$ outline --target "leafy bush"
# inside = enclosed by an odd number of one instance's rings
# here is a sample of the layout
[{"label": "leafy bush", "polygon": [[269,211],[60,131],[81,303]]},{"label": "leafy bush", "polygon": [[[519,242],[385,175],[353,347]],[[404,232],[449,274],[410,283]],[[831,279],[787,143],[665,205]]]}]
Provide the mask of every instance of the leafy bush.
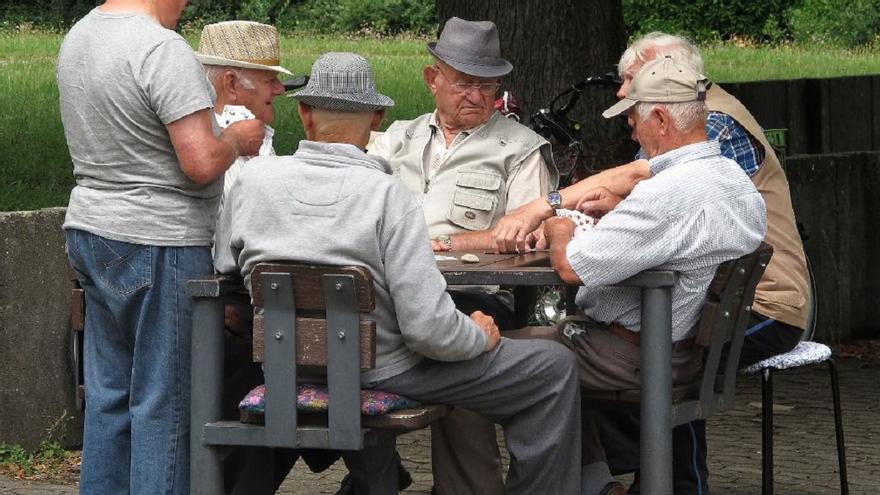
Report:
[{"label": "leafy bush", "polygon": [[320,33],[340,33],[365,32],[383,35],[392,35],[406,32],[424,34],[436,32],[438,23],[433,0],[375,0],[368,2],[361,0],[307,0],[288,9],[278,21],[279,27],[287,31],[293,30]]},{"label": "leafy bush", "polygon": [[842,47],[850,48],[873,43],[877,37],[880,26],[880,0],[806,0],[789,11],[789,21],[793,38],[797,43],[819,43]]},{"label": "leafy bush", "polygon": [[678,0],[623,0],[624,16],[628,32],[632,37],[652,31],[661,31],[685,35],[699,42],[742,38],[760,41],[782,41],[788,34],[785,14],[788,9],[800,0],[767,0],[760,2],[749,0],[693,0],[689,2],[682,2]]}]

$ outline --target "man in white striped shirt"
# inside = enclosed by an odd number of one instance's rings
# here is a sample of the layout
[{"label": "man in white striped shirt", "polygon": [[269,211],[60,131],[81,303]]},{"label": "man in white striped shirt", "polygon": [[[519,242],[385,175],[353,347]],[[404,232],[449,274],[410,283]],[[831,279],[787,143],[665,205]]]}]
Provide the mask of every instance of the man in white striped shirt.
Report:
[{"label": "man in white striped shirt", "polygon": [[[544,236],[549,245],[552,265],[565,282],[582,285],[576,301],[586,320],[571,320],[560,326],[563,340],[577,355],[582,386],[596,390],[634,389],[640,387],[639,360],[640,303],[638,289],[611,286],[647,269],[670,269],[681,274],[672,292],[673,382],[690,381],[701,369],[702,356],[693,343],[695,327],[709,285],[719,264],[754,251],[766,232],[766,209],[760,194],[735,162],[722,156],[717,142],[706,141],[706,79],[666,57],[646,63],[633,80],[629,95],[602,114],[607,118],[626,113],[633,133],[649,160],[652,176],[638,183],[624,201],[603,188],[594,190],[581,200],[579,207],[602,218],[592,230],[573,238],[574,222],[558,216],[544,222]],[[590,415],[584,415],[583,494],[625,494],[625,490],[611,476]]]}]

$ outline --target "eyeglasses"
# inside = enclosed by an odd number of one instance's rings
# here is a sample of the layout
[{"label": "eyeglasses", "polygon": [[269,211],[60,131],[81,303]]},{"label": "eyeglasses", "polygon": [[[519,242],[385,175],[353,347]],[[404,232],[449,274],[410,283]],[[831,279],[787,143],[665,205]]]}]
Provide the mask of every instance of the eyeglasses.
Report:
[{"label": "eyeglasses", "polygon": [[454,82],[450,77],[446,75],[442,69],[435,65],[433,68],[442,75],[453,88],[458,95],[465,95],[469,93],[473,90],[477,90],[481,94],[485,96],[491,96],[496,94],[501,84],[497,82]]}]

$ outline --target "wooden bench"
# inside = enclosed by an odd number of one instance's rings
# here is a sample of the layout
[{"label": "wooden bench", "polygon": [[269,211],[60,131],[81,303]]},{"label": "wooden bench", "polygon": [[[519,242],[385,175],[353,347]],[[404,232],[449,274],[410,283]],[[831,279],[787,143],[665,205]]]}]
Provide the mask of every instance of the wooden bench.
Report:
[{"label": "wooden bench", "polygon": [[[266,387],[264,415],[244,415],[245,422],[221,420],[223,353],[223,302],[226,296],[241,292],[241,281],[222,276],[190,281],[187,288],[195,301],[193,321],[191,471],[192,493],[222,493],[222,451],[227,446],[257,446],[364,451],[360,458],[368,466],[373,456],[369,449],[393,449],[395,435],[425,427],[446,413],[449,407],[432,405],[375,416],[362,416],[360,412],[360,372],[376,367],[376,323],[365,318],[375,307],[372,278],[366,268],[303,265],[288,263],[261,263],[252,272],[252,301],[255,307],[254,334],[254,358],[263,363]],[[326,414],[303,413],[296,410],[296,383],[315,381],[328,384],[329,406]],[[369,484],[383,492],[397,491],[396,469],[394,465],[394,479],[370,479]]]}]

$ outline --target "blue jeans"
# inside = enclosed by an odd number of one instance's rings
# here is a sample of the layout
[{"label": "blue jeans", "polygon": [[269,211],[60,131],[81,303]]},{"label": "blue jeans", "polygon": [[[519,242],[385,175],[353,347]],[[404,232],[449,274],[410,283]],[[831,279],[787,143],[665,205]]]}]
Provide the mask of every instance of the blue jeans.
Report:
[{"label": "blue jeans", "polygon": [[84,376],[86,388],[86,411],[80,493],[85,494],[187,494],[189,490],[190,356],[192,303],[186,292],[187,280],[212,273],[212,261],[209,247],[163,247],[115,241],[79,230],[67,230],[67,254],[85,291],[86,313],[84,344]]}]

